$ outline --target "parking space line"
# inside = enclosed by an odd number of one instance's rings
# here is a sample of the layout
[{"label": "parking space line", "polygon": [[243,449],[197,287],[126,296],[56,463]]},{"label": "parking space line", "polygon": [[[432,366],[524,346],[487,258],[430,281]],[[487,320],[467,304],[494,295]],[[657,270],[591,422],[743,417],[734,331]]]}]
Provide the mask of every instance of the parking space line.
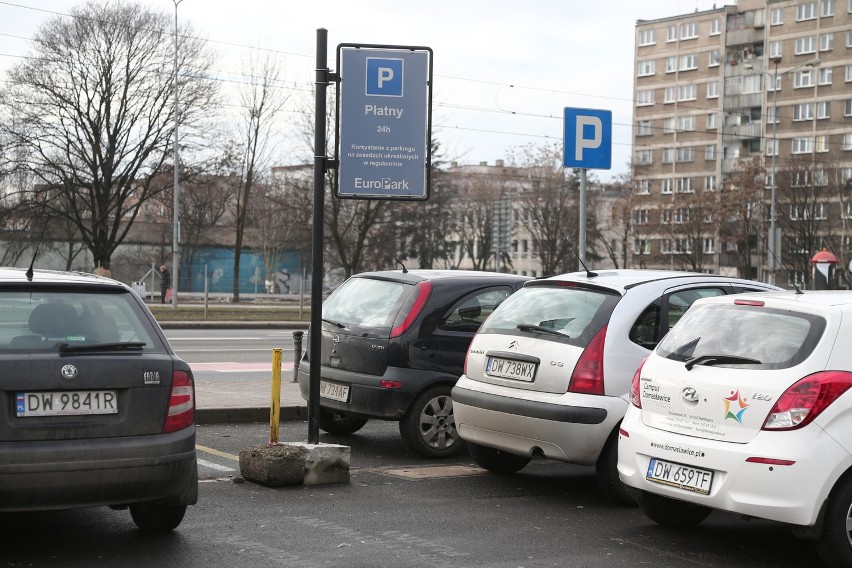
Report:
[{"label": "parking space line", "polygon": [[197,463],[202,466],[219,471],[226,472],[231,472],[235,471],[234,469],[229,467],[220,465],[206,460],[201,459],[197,459]]},{"label": "parking space line", "polygon": [[200,445],[196,445],[196,449],[203,452],[236,461],[239,461],[239,456],[231,454],[218,450]]}]

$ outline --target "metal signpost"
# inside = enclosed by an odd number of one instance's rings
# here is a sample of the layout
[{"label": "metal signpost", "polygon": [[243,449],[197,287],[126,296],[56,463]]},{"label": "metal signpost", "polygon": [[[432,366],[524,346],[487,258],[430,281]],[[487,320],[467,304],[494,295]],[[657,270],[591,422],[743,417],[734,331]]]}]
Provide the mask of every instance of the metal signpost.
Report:
[{"label": "metal signpost", "polygon": [[428,200],[430,159],[432,54],[431,48],[354,44],[339,44],[337,57],[341,83],[337,104],[337,129],[335,192],[341,198],[414,200]]},{"label": "metal signpost", "polygon": [[585,260],[586,242],[586,215],[587,169],[611,169],[612,139],[612,111],[591,109],[564,108],[564,143],[563,166],[569,168],[579,168],[581,173],[579,235],[578,249],[581,268]]}]

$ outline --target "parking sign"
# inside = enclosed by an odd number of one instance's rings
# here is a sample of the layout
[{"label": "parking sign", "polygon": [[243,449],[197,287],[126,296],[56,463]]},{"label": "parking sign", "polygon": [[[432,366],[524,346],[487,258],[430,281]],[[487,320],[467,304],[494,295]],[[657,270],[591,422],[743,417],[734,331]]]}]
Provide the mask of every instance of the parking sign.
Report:
[{"label": "parking sign", "polygon": [[563,163],[564,167],[590,169],[611,169],[612,124],[611,111],[605,110],[570,108],[564,108],[564,150]]}]

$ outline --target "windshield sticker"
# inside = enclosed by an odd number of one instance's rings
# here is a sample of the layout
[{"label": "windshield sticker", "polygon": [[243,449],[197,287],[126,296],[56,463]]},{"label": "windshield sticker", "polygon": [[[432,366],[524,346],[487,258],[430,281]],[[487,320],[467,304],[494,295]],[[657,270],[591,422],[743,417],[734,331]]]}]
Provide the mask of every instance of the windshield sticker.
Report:
[{"label": "windshield sticker", "polygon": [[731,396],[723,398],[725,409],[725,420],[729,419],[733,419],[742,425],[742,416],[749,407],[745,399],[741,397],[738,390],[736,391],[731,391]]}]

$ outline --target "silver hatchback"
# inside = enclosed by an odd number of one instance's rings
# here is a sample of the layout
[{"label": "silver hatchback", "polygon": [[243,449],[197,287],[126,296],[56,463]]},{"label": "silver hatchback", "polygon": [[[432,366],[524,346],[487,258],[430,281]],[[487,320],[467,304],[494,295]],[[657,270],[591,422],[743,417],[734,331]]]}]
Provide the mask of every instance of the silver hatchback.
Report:
[{"label": "silver hatchback", "polygon": [[0,511],[32,511],[97,506],[129,508],[134,522],[145,531],[173,530],[182,520],[187,507],[197,501],[198,484],[195,445],[195,406],[193,377],[189,366],[176,356],[158,325],[140,298],[126,285],[112,280],[85,274],[1,268],[0,273],[0,456]]}]

